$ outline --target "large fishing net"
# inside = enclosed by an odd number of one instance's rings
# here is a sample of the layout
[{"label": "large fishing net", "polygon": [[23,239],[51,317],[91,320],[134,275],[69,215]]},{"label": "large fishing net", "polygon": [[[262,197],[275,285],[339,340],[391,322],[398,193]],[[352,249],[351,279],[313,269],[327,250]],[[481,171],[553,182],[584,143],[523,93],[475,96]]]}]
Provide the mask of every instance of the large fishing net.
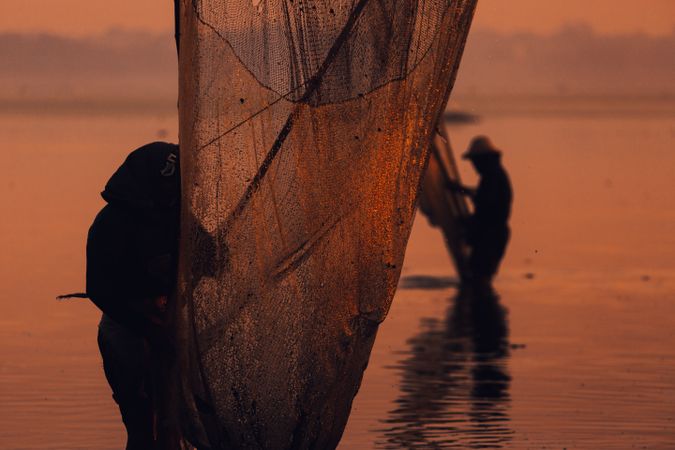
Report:
[{"label": "large fishing net", "polygon": [[334,448],[339,441],[363,375],[379,323],[385,318],[397,285],[432,133],[452,86],[477,0],[180,0],[180,126],[183,202],[177,314],[179,411],[185,435],[201,448]]}]

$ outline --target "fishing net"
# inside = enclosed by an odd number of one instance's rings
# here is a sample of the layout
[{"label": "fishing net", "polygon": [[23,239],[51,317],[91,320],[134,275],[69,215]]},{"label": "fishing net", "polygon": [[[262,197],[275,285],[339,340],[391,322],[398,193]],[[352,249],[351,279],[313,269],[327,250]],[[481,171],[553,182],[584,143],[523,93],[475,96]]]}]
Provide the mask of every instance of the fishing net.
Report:
[{"label": "fishing net", "polygon": [[458,192],[448,188],[449,183],[461,185],[459,173],[447,133],[443,124],[439,123],[436,128],[432,142],[426,171],[423,180],[418,200],[418,204],[421,211],[427,218],[432,226],[440,228],[450,256],[460,279],[466,279],[468,272],[468,258],[469,250],[464,232],[470,212],[466,198]]},{"label": "fishing net", "polygon": [[312,0],[180,0],[180,126],[183,203],[177,310],[178,404],[185,435],[201,448],[335,448],[340,438],[369,357],[377,328],[386,315],[397,284],[414,213],[416,197],[434,126],[447,101],[477,0]]}]

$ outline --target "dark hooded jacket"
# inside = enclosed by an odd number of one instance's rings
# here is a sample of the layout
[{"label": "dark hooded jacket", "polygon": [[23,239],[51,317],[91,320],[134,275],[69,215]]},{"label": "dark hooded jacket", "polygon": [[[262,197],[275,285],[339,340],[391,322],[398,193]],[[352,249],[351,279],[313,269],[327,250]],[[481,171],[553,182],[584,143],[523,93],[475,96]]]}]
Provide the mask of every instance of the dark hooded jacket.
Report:
[{"label": "dark hooded jacket", "polygon": [[143,303],[161,296],[169,295],[175,283],[175,268],[177,252],[179,216],[180,180],[178,161],[178,146],[162,142],[155,142],[134,150],[109,180],[101,194],[108,204],[98,213],[89,231],[87,243],[87,270],[86,279],[88,296],[106,315],[138,334],[146,334],[153,326],[152,322],[141,312]]}]

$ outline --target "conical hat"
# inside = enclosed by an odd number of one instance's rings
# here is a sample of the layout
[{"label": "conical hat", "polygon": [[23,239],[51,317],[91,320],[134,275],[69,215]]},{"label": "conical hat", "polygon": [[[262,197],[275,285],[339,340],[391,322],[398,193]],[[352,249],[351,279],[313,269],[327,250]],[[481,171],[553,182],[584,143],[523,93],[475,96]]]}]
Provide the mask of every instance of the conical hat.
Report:
[{"label": "conical hat", "polygon": [[473,139],[468,149],[462,156],[463,159],[470,159],[481,156],[488,155],[501,155],[501,151],[495,148],[491,141],[488,137],[484,136],[478,136]]}]

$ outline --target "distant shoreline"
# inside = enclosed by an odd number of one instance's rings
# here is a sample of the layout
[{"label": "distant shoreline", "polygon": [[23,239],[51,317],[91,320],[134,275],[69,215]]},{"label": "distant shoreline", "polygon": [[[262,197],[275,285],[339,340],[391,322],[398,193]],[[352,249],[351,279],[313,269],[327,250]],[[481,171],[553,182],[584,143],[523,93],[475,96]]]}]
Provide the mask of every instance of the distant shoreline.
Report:
[{"label": "distant shoreline", "polygon": [[[675,117],[675,95],[665,94],[660,96],[620,95],[505,95],[501,96],[479,95],[460,95],[452,97],[445,114],[446,120],[455,123],[474,123],[484,116],[581,116],[604,117]],[[170,116],[177,114],[177,100],[166,96],[160,96],[152,98],[105,98],[101,97],[81,98],[0,98],[0,115],[70,115],[74,116],[87,115],[105,116],[110,115],[147,115]]]}]

